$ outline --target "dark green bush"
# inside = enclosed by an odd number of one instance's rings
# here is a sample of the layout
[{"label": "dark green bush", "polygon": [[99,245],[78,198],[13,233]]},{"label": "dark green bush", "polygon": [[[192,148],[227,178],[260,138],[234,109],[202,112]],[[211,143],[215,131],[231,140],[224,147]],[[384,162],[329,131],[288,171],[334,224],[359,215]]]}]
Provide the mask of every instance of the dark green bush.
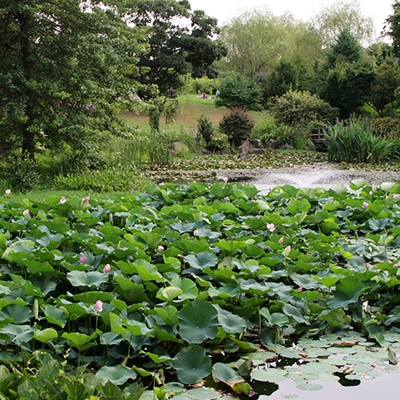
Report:
[{"label": "dark green bush", "polygon": [[22,158],[20,153],[16,154],[12,154],[5,160],[0,173],[2,180],[8,182],[8,187],[17,192],[24,192],[32,190],[39,183],[40,177],[36,163],[32,160],[28,158]]},{"label": "dark green bush", "polygon": [[219,125],[221,132],[227,135],[231,144],[235,146],[239,146],[244,140],[248,139],[253,128],[255,124],[255,122],[251,116],[242,107],[236,107],[231,109],[229,113],[224,116]]},{"label": "dark green bush", "polygon": [[202,115],[197,121],[198,121],[198,132],[205,143],[207,147],[210,143],[211,138],[214,133],[214,128],[212,123],[206,116]]}]

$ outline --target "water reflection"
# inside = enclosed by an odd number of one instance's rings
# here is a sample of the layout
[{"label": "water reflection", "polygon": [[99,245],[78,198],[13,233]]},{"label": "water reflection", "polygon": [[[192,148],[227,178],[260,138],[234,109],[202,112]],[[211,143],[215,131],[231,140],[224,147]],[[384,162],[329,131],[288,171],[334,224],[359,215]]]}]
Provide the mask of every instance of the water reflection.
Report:
[{"label": "water reflection", "polygon": [[293,381],[289,380],[279,383],[279,389],[277,389],[270,395],[265,392],[257,398],[260,400],[294,399],[301,400],[356,400],[360,399],[365,400],[390,399],[398,399],[400,396],[400,373],[384,373],[378,377],[368,379],[352,381],[346,378],[346,382],[342,381],[338,382],[309,382],[312,384],[318,384],[324,387],[320,391],[299,390]]}]

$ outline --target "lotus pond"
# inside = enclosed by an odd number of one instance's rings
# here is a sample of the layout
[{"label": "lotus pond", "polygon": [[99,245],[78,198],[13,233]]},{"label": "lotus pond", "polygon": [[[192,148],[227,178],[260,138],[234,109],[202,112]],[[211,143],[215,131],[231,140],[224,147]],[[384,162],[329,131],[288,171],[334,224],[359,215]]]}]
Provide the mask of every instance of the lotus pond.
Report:
[{"label": "lotus pond", "polygon": [[[331,189],[297,189],[291,186],[279,186],[262,196],[254,186],[221,182],[213,184],[202,183],[153,185],[144,193],[105,200],[51,197],[39,202],[28,200],[14,201],[12,195],[3,197],[0,206],[0,399],[173,399],[265,398],[287,383],[299,390],[311,393],[323,389],[324,385],[351,386],[389,372],[399,372],[400,334],[400,184],[386,183],[376,187],[359,180],[350,183],[350,190],[342,186]],[[289,391],[282,394],[283,398],[297,398],[297,394]]]}]

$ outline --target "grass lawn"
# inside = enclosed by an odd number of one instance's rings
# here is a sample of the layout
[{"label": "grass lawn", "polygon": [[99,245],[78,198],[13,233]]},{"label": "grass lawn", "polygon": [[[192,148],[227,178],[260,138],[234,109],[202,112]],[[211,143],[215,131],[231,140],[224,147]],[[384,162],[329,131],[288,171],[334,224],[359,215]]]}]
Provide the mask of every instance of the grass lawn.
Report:
[{"label": "grass lawn", "polygon": [[[189,129],[193,128],[197,128],[198,120],[204,114],[214,125],[218,125],[219,122],[227,112],[227,109],[223,107],[219,108],[215,108],[214,99],[209,98],[205,99],[199,98],[195,95],[184,95],[179,97],[180,107],[178,113],[178,117],[174,125],[178,129],[181,127]],[[143,129],[148,129],[148,114],[137,114],[123,110],[120,115],[129,125]],[[257,123],[269,115],[264,111],[262,112],[251,112],[251,114]],[[161,117],[161,127],[165,127],[165,118]]]}]

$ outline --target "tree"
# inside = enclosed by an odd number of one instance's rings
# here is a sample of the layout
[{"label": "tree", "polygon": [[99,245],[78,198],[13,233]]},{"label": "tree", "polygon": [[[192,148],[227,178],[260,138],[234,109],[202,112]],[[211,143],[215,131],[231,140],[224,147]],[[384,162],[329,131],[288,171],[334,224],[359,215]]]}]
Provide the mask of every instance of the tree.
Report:
[{"label": "tree", "polygon": [[1,0],[0,5],[0,56],[2,61],[0,65],[0,127],[1,149],[3,155],[20,147],[23,156],[34,160],[37,149],[41,146],[61,148],[63,143],[68,143],[76,148],[98,131],[111,130],[115,128],[117,104],[130,98],[133,85],[124,77],[129,73],[133,75],[136,71],[133,55],[141,52],[138,43],[138,30],[128,27],[123,18],[122,1],[93,0],[85,2],[66,0],[6,0]]},{"label": "tree", "polygon": [[310,24],[297,21],[289,13],[279,17],[273,15],[268,9],[264,8],[253,12],[245,12],[222,28],[220,39],[226,47],[228,54],[218,64],[219,70],[227,72],[232,71],[240,73],[250,78],[263,74],[268,74],[275,69],[282,59],[288,62],[300,62],[312,65],[315,59],[321,57],[321,45],[318,35]]},{"label": "tree", "polygon": [[393,42],[392,47],[393,45],[393,52],[394,56],[399,57],[400,55],[400,2],[396,1],[392,6],[393,10],[393,14],[387,18],[386,22],[389,24],[389,29],[386,33],[392,38]]},{"label": "tree", "polygon": [[245,13],[237,18],[233,19],[231,23],[223,28],[221,35],[221,39],[227,49],[228,55],[219,66],[226,71],[233,71],[252,78],[258,73],[268,71],[274,66],[284,51],[285,35],[284,26],[280,23],[279,19],[275,17],[267,10],[264,12]]},{"label": "tree", "polygon": [[243,75],[238,73],[232,72],[221,79],[218,97],[216,98],[215,103],[216,107],[227,107],[232,109],[238,107],[247,110],[251,110],[260,111],[262,108],[262,96],[260,87],[255,82]]},{"label": "tree", "polygon": [[320,97],[329,102],[331,106],[338,108],[340,118],[345,119],[349,118],[352,114],[358,112],[360,107],[368,100],[372,84],[375,79],[375,74],[373,62],[367,56],[360,45],[352,34],[346,29],[340,33],[335,43],[332,45],[327,54],[327,62],[319,72],[322,76],[326,77],[324,82],[320,91]]},{"label": "tree", "polygon": [[373,36],[374,30],[374,26],[372,18],[364,17],[361,12],[359,2],[355,0],[345,1],[347,0],[339,0],[327,6],[318,14],[314,17],[312,23],[322,40],[322,46],[325,48],[332,46],[341,32],[347,30],[353,35],[358,42],[370,42]]},{"label": "tree", "polygon": [[[157,97],[158,94],[165,95],[169,92],[178,90],[183,85],[182,76],[189,74],[196,79],[205,75],[211,78],[216,77],[217,73],[213,65],[214,61],[225,55],[225,49],[215,38],[219,33],[216,19],[208,17],[202,10],[191,11],[189,2],[185,0],[178,1],[172,0],[133,0],[132,5],[132,11],[129,20],[134,26],[142,27],[147,29],[146,37],[147,51],[140,53],[138,63],[140,70],[139,81],[143,86],[138,95],[145,100]],[[149,90],[150,86],[158,90]]]},{"label": "tree", "polygon": [[335,43],[331,47],[327,54],[327,58],[328,68],[334,68],[336,64],[343,63],[358,63],[361,59],[363,48],[356,39],[346,27],[339,35]]},{"label": "tree", "polygon": [[390,107],[396,99],[395,92],[400,85],[400,73],[397,67],[387,63],[384,63],[377,66],[376,71],[376,77],[371,87],[369,98],[369,103],[376,111],[379,117],[384,117],[387,111],[395,111],[390,109]]}]

